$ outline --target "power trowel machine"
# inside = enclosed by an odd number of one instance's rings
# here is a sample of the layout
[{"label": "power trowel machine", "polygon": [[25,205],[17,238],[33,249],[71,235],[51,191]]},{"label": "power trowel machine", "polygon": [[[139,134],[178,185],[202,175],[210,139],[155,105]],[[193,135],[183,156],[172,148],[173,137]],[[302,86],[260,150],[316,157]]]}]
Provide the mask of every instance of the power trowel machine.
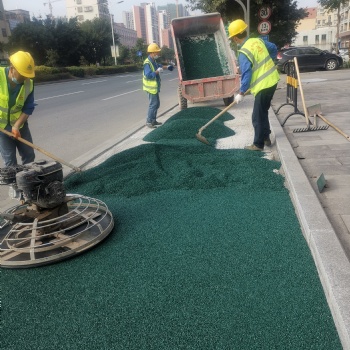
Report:
[{"label": "power trowel machine", "polygon": [[0,214],[0,263],[3,268],[24,268],[53,263],[73,256],[93,247],[107,237],[114,225],[113,218],[105,203],[99,200],[80,195],[66,193],[63,181],[63,174],[61,162],[41,160],[24,165],[11,166],[0,169],[0,185],[9,185],[9,196],[20,203]]}]

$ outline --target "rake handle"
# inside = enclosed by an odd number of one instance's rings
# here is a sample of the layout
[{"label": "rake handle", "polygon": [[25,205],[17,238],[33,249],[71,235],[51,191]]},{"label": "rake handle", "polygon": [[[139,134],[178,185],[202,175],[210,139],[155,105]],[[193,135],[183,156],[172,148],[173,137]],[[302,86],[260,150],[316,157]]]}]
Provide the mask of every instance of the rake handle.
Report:
[{"label": "rake handle", "polygon": [[[30,142],[20,137],[17,138],[17,140],[29,146],[34,149],[35,149],[53,159],[71,168],[77,172],[79,172],[82,170],[81,169],[69,163],[68,163],[62,159],[59,158],[47,151],[38,146],[37,146]],[[14,134],[4,129],[1,129],[0,127],[0,131],[7,135],[11,137],[14,137]]]},{"label": "rake handle", "polygon": [[350,136],[346,134],[341,130],[333,124],[326,119],[323,115],[319,114],[317,115],[326,123],[333,128],[343,136],[349,141],[350,141]]}]

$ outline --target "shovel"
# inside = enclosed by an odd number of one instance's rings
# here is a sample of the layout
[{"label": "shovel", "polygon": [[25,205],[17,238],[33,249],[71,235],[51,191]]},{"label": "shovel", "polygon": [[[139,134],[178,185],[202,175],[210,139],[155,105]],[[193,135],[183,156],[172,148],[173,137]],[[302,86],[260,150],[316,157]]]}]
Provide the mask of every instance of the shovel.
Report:
[{"label": "shovel", "polygon": [[[226,107],[219,113],[212,118],[212,119],[199,129],[197,135],[196,133],[196,138],[203,143],[210,145],[209,141],[202,135],[203,130],[204,130],[211,124],[216,120],[223,114],[228,111],[231,107],[235,105],[236,103],[234,100],[231,104]],[[250,89],[248,89],[244,94],[245,97],[250,91]]]},{"label": "shovel", "polygon": [[[79,168],[74,166],[55,156],[47,151],[46,151],[40,147],[35,145],[32,143],[20,137],[18,137],[17,140],[29,146],[34,149],[35,149],[53,159],[71,168],[77,172],[79,172],[82,170]],[[1,129],[0,127],[0,131],[5,134],[11,137],[14,137],[14,134],[4,129]]]}]

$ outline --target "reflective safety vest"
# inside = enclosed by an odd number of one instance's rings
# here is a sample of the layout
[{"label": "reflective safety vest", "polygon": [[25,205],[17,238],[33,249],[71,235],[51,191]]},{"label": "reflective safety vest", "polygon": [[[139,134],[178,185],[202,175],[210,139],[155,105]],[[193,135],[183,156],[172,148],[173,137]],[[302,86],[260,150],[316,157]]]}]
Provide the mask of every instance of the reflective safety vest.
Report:
[{"label": "reflective safety vest", "polygon": [[[21,87],[15,103],[10,110],[9,105],[9,98],[8,83],[6,73],[6,68],[0,68],[0,128],[4,129],[8,123],[13,126],[20,116],[25,102],[30,93],[33,91],[33,79],[26,79]],[[23,126],[21,124],[20,128]]]},{"label": "reflective safety vest", "polygon": [[278,73],[274,63],[270,56],[268,51],[262,39],[255,38],[251,38],[247,40],[239,51],[241,53],[245,54],[252,64],[252,77],[250,83],[251,94],[256,95],[260,91],[267,88],[271,87],[276,84],[279,80],[279,73]]},{"label": "reflective safety vest", "polygon": [[[157,78],[151,79],[147,79],[143,71],[143,90],[149,93],[153,94],[157,94],[158,92],[158,83]],[[153,73],[155,71],[154,67],[150,60],[147,58],[146,58],[143,64],[144,65],[148,63]]]}]

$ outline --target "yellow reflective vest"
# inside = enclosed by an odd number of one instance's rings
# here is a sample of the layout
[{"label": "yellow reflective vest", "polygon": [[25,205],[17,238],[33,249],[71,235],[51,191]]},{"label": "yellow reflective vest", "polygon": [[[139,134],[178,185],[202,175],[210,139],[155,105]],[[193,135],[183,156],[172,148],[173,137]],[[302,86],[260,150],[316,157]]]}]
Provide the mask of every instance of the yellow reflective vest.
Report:
[{"label": "yellow reflective vest", "polygon": [[[9,98],[8,83],[6,73],[6,68],[0,68],[0,128],[4,129],[8,123],[13,126],[20,116],[25,102],[30,93],[33,91],[33,79],[26,79],[21,87],[20,91],[16,99],[14,106],[12,106],[10,110],[9,105]],[[21,124],[20,128],[23,126]]]},{"label": "yellow reflective vest", "polygon": [[262,39],[256,38],[249,38],[238,52],[245,54],[252,64],[252,76],[250,84],[250,89],[252,94],[255,95],[260,91],[267,88],[271,87],[276,84],[279,80],[279,73],[278,73],[274,63],[270,56],[268,51]]},{"label": "yellow reflective vest", "polygon": [[[157,94],[158,92],[158,83],[157,78],[151,79],[147,79],[143,70],[143,90],[149,93],[153,94]],[[154,67],[150,60],[147,57],[144,62],[143,65],[148,64],[153,72],[155,71]]]}]

